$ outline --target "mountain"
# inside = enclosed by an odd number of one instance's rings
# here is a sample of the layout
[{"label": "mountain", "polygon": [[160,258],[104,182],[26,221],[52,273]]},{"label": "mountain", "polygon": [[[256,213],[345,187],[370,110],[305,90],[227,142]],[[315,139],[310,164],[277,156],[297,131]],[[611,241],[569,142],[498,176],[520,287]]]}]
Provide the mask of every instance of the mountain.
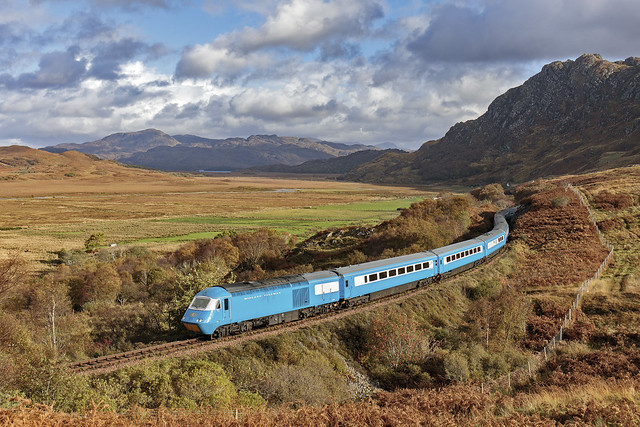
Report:
[{"label": "mountain", "polygon": [[211,139],[193,135],[180,135],[170,136],[158,130],[150,129],[138,132],[113,134],[100,140],[79,144],[62,144],[42,149],[51,152],[60,152],[72,150],[93,154],[103,158],[115,159],[122,163],[139,165],[162,170],[233,170],[262,165],[276,164],[295,165],[309,160],[330,158],[347,155],[358,151],[376,148],[371,146],[342,144],[308,138],[282,137],[275,135],[255,135],[248,138]]},{"label": "mountain", "polygon": [[254,167],[246,170],[246,172],[264,172],[285,173],[308,174],[345,174],[365,163],[373,161],[379,157],[392,152],[399,153],[407,153],[398,149],[393,150],[366,150],[360,151],[344,156],[326,159],[310,160],[298,165],[271,165]]},{"label": "mountain", "polygon": [[518,87],[511,89],[491,102],[487,112],[477,119],[454,125],[441,139],[425,143],[418,151],[407,154],[388,154],[344,175],[344,179],[365,181],[399,183],[428,183],[445,181],[472,184],[495,182],[521,182],[541,177],[600,170],[640,163],[640,58],[629,58],[623,61],[610,62],[595,54],[585,54],[575,60],[557,61],[544,66],[540,72]]},{"label": "mountain", "polygon": [[118,133],[110,135],[100,140],[78,144],[74,143],[65,143],[43,148],[42,150],[57,153],[61,153],[65,151],[77,151],[88,154],[93,154],[102,158],[119,160],[138,152],[143,152],[153,148],[164,146],[170,147],[178,145],[181,143],[172,137],[156,129],[149,129],[136,132]]}]

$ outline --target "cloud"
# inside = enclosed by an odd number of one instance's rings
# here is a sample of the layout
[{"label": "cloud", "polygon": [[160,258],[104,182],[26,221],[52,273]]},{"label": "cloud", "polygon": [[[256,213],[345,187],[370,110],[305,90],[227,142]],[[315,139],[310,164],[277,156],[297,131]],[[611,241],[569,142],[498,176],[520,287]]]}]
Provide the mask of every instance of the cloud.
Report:
[{"label": "cloud", "polygon": [[[188,0],[85,0],[85,3],[90,6],[103,9],[117,8],[126,11],[137,11],[141,9],[170,9],[184,5],[188,3]],[[67,2],[67,0],[30,0],[30,4],[39,5],[47,3],[60,3]]]},{"label": "cloud", "polygon": [[328,2],[321,0],[292,0],[291,2],[281,4],[273,15],[269,16],[263,26],[256,29],[248,28],[238,35],[236,44],[244,51],[251,51],[269,47],[284,46],[294,50],[305,51],[313,50],[322,42],[328,40],[341,40],[348,37],[366,34],[372,22],[384,16],[382,6],[376,2],[357,0],[333,0]]},{"label": "cloud", "polygon": [[125,63],[143,54],[154,56],[162,55],[167,50],[161,45],[150,46],[133,38],[125,38],[119,40],[100,43],[91,50],[94,56],[91,62],[91,66],[89,76],[106,80],[114,80],[119,76],[121,64]]},{"label": "cloud", "polygon": [[64,51],[59,51],[43,54],[40,59],[37,72],[23,73],[14,79],[6,75],[1,78],[0,81],[4,81],[5,85],[15,88],[37,89],[42,88],[56,88],[72,86],[78,83],[86,73],[87,67],[87,60],[78,57],[79,49],[76,45]]},{"label": "cloud", "polygon": [[185,49],[181,59],[176,68],[176,76],[183,78],[201,78],[213,74],[236,75],[245,69],[253,67],[263,68],[265,58],[270,57],[266,54],[259,55],[260,51],[273,48],[285,48],[293,51],[306,52],[312,51],[321,46],[323,58],[352,57],[359,52],[354,44],[345,42],[346,38],[361,37],[368,33],[372,22],[383,17],[383,8],[379,3],[365,0],[292,0],[280,4],[272,15],[268,16],[263,25],[257,28],[249,27],[220,36],[208,44],[198,45]]},{"label": "cloud", "polygon": [[486,0],[470,6],[451,3],[435,8],[430,24],[425,30],[407,42],[407,49],[424,61],[465,62],[520,61],[540,59],[556,59],[588,52],[598,52],[611,55],[626,55],[637,48],[637,41],[640,37],[640,8],[635,0],[539,0],[534,2],[526,0]]}]

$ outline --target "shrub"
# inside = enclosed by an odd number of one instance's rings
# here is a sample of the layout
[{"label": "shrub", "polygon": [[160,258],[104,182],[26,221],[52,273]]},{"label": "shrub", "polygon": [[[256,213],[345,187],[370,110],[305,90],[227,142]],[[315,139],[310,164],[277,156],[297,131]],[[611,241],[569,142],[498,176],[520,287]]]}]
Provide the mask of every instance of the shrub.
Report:
[{"label": "shrub", "polygon": [[466,382],[469,378],[469,369],[467,359],[462,354],[455,352],[451,352],[444,357],[443,363],[444,369],[447,379],[454,382]]},{"label": "shrub", "polygon": [[568,205],[570,200],[568,196],[564,195],[553,198],[551,201],[551,205],[556,208],[560,208]]},{"label": "shrub", "polygon": [[98,232],[90,235],[85,242],[84,245],[87,251],[90,252],[95,251],[99,247],[105,245],[105,236],[103,232]]}]

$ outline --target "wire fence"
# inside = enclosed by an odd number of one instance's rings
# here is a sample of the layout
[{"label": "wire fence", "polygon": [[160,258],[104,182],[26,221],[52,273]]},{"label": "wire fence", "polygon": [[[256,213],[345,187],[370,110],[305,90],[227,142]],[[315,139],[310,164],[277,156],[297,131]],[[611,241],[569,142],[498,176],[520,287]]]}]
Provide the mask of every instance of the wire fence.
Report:
[{"label": "wire fence", "polygon": [[584,294],[589,292],[592,286],[600,277],[611,261],[614,253],[614,248],[606,239],[598,227],[590,207],[582,193],[570,184],[566,183],[564,184],[565,191],[571,190],[575,193],[582,204],[588,211],[590,220],[597,230],[600,240],[609,250],[609,252],[593,276],[580,284],[577,291],[576,296],[570,308],[562,320],[558,333],[550,340],[546,346],[524,365],[500,377],[485,382],[480,385],[482,391],[490,391],[497,388],[510,388],[515,385],[523,383],[527,381],[535,375],[549,357],[555,352],[558,345],[564,338],[564,331],[575,321],[575,311],[580,307]]}]

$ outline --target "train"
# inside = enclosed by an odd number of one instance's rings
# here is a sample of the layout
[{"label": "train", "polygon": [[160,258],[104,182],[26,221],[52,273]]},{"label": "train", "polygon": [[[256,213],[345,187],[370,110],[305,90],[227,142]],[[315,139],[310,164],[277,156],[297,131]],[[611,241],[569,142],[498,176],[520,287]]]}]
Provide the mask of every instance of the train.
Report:
[{"label": "train", "polygon": [[438,248],[416,253],[321,271],[291,275],[256,281],[246,281],[209,287],[196,294],[181,320],[186,329],[199,334],[220,337],[248,331],[256,328],[289,322],[359,304],[409,290],[459,273],[485,262],[497,254],[506,244],[509,233],[508,218],[515,213],[514,207],[495,213],[493,230],[474,238]]}]

